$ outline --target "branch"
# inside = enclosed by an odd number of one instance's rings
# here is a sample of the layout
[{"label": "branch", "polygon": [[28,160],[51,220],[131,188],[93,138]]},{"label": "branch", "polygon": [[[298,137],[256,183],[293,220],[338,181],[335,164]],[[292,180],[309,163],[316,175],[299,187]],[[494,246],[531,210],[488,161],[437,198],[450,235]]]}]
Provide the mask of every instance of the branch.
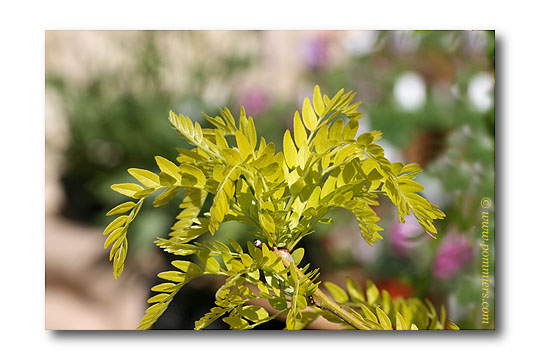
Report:
[{"label": "branch", "polygon": [[[357,317],[355,316],[345,308],[342,307],[334,301],[321,290],[317,288],[317,289],[312,296],[316,306],[331,312],[348,324],[356,329],[363,330],[371,330],[371,328]],[[286,268],[292,264],[300,278],[305,275],[297,267],[287,249],[279,249],[274,246],[272,250],[282,261]]]}]

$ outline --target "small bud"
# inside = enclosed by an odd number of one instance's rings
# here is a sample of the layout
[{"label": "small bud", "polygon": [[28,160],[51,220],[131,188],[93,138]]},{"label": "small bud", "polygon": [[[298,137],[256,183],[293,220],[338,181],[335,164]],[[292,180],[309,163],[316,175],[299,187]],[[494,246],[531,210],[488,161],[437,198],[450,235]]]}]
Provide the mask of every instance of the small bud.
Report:
[{"label": "small bud", "polygon": [[254,246],[258,248],[262,248],[262,241],[258,239],[257,238],[254,242]]}]

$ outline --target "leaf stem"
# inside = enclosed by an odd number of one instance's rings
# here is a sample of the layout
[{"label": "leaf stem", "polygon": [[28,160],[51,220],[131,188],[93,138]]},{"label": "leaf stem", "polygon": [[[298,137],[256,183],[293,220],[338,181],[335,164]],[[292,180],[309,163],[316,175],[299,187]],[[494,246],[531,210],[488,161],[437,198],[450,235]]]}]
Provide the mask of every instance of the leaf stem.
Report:
[{"label": "leaf stem", "polygon": [[[316,306],[331,312],[348,324],[356,329],[363,330],[371,330],[371,328],[357,317],[334,301],[318,288],[317,289],[312,296]],[[286,268],[292,264],[301,279],[304,275],[303,272],[297,268],[297,267],[294,263],[290,261],[290,255],[286,256],[283,252],[276,247],[273,247],[273,251],[282,261]]]}]

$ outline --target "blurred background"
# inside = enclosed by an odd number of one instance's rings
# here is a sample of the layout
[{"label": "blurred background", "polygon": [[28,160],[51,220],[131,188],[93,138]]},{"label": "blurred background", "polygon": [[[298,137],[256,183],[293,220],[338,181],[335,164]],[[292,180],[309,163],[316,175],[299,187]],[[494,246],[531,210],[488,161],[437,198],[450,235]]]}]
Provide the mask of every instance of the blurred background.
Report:
[{"label": "blurred background", "polygon": [[[165,236],[177,215],[180,198],[159,209],[146,204],[130,228],[130,251],[123,276],[114,281],[102,232],[109,220],[104,213],[122,201],[123,196],[110,190],[110,184],[131,181],[126,169],[134,167],[157,171],[154,155],[175,158],[175,147],[189,146],[170,128],[167,118],[169,108],[208,126],[201,113],[217,114],[219,107],[228,106],[236,116],[241,105],[254,117],[258,133],[281,148],[283,131],[292,127],[293,114],[318,83],[324,93],[332,95],[340,89],[356,91],[363,115],[359,132],[381,130],[385,137],[380,141],[390,161],[417,162],[426,170],[417,179],[425,188],[423,195],[443,209],[448,216],[434,225],[440,230],[437,240],[425,235],[414,219],[398,225],[395,206],[384,200],[378,208],[384,239],[372,248],[364,242],[351,213],[333,211],[334,225],[320,225],[316,232],[303,241],[308,262],[321,269],[321,280],[343,284],[347,275],[363,285],[367,277],[394,296],[428,297],[437,306],[444,304],[451,318],[463,329],[487,328],[481,324],[481,209],[480,200],[486,196],[494,200],[494,53],[494,32],[476,31],[46,31],[46,275],[46,329],[135,329],[144,312],[150,287],[159,282],[156,273],[170,269],[170,257],[152,244],[156,236]],[[153,329],[186,329],[211,308],[220,279],[202,278],[184,287]],[[221,240],[253,241],[240,224],[226,223],[215,235]],[[264,329],[280,329],[285,326],[279,319],[265,325]],[[490,250],[490,273],[494,284],[494,250]],[[331,324],[322,321],[313,324],[313,328],[331,328]],[[494,219],[488,229],[494,241]],[[212,328],[228,328],[220,320]]]}]

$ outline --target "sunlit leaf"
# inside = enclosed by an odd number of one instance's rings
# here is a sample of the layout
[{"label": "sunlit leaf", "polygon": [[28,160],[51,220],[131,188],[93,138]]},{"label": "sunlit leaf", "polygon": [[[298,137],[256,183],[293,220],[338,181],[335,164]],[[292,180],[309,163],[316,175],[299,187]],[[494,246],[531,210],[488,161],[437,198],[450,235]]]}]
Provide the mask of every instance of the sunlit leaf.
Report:
[{"label": "sunlit leaf", "polygon": [[138,192],[145,189],[141,186],[136,184],[129,183],[125,183],[123,184],[116,184],[111,186],[111,189],[119,193],[129,197],[135,198],[134,195]]},{"label": "sunlit leaf", "polygon": [[331,282],[325,281],[327,282],[324,282],[325,287],[327,288],[338,303],[343,303],[348,301],[349,299],[348,295],[347,295],[346,291],[345,291],[337,285]]},{"label": "sunlit leaf", "polygon": [[316,113],[320,116],[323,114],[324,110],[324,104],[323,99],[321,95],[320,89],[318,85],[317,84],[314,88],[313,101]]},{"label": "sunlit leaf", "polygon": [[285,133],[283,143],[283,150],[285,158],[285,159],[289,168],[293,168],[297,166],[297,160],[298,156],[296,148],[292,139],[289,131],[287,130]]},{"label": "sunlit leaf", "polygon": [[177,165],[167,159],[160,156],[156,156],[155,159],[157,164],[161,171],[174,178],[178,180],[180,180],[179,170]]},{"label": "sunlit leaf", "polygon": [[107,213],[106,216],[109,216],[117,214],[121,214],[126,212],[132,209],[136,204],[133,202],[129,201],[116,206]]},{"label": "sunlit leaf", "polygon": [[302,109],[302,117],[304,122],[306,126],[310,131],[314,131],[317,127],[318,123],[317,117],[314,111],[310,101],[309,98],[305,97]]},{"label": "sunlit leaf", "polygon": [[297,147],[299,148],[304,144],[307,142],[307,134],[304,126],[300,117],[300,115],[298,111],[297,110],[294,116],[294,139]]},{"label": "sunlit leaf", "polygon": [[149,171],[142,169],[130,168],[132,169],[128,169],[128,171],[131,175],[145,186],[150,188],[154,188],[160,186],[159,176]]}]

